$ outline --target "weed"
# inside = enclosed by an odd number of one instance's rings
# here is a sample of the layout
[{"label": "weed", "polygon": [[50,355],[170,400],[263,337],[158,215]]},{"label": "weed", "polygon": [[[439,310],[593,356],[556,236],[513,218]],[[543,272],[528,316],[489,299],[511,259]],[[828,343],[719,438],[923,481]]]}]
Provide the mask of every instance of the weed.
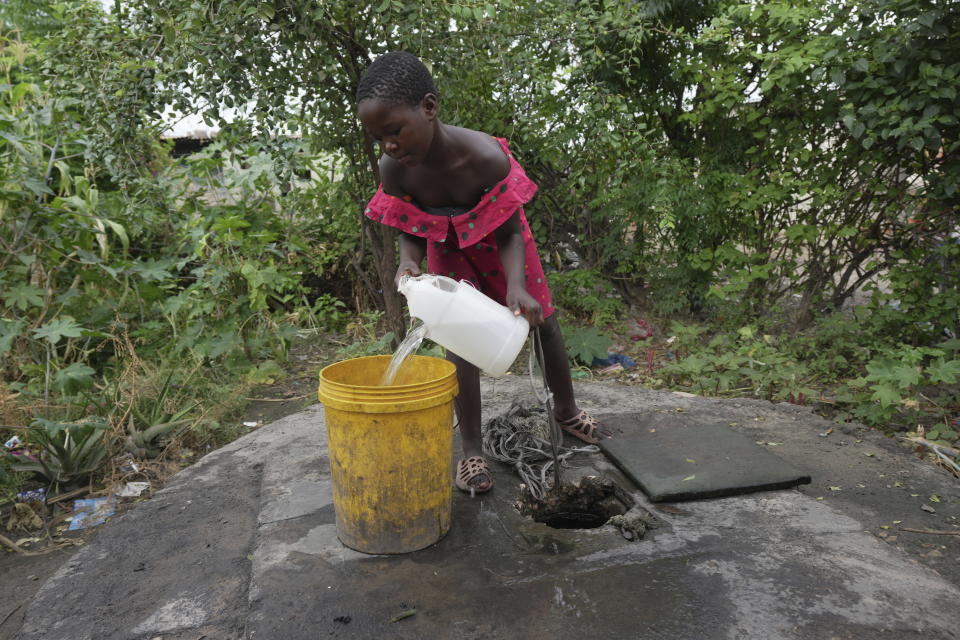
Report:
[{"label": "weed", "polygon": [[348,323],[350,316],[345,304],[341,300],[330,294],[322,293],[318,297],[310,309],[310,314],[312,323],[321,328],[328,330],[335,331],[342,330],[344,326]]},{"label": "weed", "polygon": [[394,332],[387,332],[381,336],[377,336],[378,331],[383,315],[381,311],[361,313],[357,319],[347,325],[347,334],[354,340],[336,353],[337,357],[343,359],[383,354],[391,352],[394,339]]},{"label": "weed", "polygon": [[957,439],[957,433],[948,426],[952,403],[945,386],[956,384],[960,378],[960,359],[950,359],[945,349],[902,345],[896,348],[885,349],[866,364],[866,374],[855,378],[839,388],[836,399],[852,416],[872,426],[889,426],[896,420],[909,427],[920,422],[924,415],[946,426],[934,428],[935,437],[945,441]]},{"label": "weed", "polygon": [[419,355],[441,358],[444,358],[446,353],[445,349],[440,345],[426,339],[423,342],[416,352]]},{"label": "weed", "polygon": [[17,461],[11,466],[14,470],[40,474],[55,488],[85,480],[96,472],[109,450],[108,424],[100,418],[91,418],[73,423],[67,423],[36,418],[26,430],[27,441],[39,447],[40,453],[36,461]]},{"label": "weed", "polygon": [[15,497],[22,489],[27,480],[29,480],[31,474],[24,472],[20,472],[14,471],[12,467],[17,458],[9,455],[4,452],[0,452],[0,504],[14,501]]},{"label": "weed", "polygon": [[608,351],[613,341],[595,327],[581,328],[563,324],[562,331],[571,365],[575,367],[578,363],[588,367],[592,365],[594,358],[605,358],[609,355]]},{"label": "weed", "polygon": [[622,316],[625,306],[613,287],[598,271],[591,269],[572,269],[567,271],[550,273],[548,278],[555,305],[595,325],[606,325],[616,321]]},{"label": "weed", "polygon": [[775,339],[769,335],[757,336],[755,327],[749,326],[741,327],[736,334],[721,333],[711,337],[706,344],[702,344],[703,329],[675,323],[673,344],[678,358],[662,368],[661,373],[668,383],[706,395],[731,395],[746,394],[773,400],[815,396],[816,392],[809,387],[812,377],[807,367],[789,354],[778,349]]}]

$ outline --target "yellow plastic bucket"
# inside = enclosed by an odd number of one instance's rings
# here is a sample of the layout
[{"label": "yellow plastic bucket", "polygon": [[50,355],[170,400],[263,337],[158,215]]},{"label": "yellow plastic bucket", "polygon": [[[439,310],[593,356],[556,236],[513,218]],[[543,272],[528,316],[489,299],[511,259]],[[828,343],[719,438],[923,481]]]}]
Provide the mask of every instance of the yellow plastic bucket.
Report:
[{"label": "yellow plastic bucket", "polygon": [[390,361],[391,356],[372,356],[343,361],[325,367],[320,373],[318,395],[325,408],[328,445],[338,537],[346,546],[365,553],[392,554],[416,551],[437,542],[449,530],[451,510],[452,440],[453,399],[458,392],[455,366],[446,360],[423,356],[409,356],[392,386],[379,386],[379,381]]}]

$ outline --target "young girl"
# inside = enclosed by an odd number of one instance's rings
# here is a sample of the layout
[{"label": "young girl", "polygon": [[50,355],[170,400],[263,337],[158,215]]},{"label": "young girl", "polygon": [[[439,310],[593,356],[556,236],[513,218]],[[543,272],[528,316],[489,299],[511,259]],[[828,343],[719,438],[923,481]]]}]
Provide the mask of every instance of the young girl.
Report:
[{"label": "young girl", "polygon": [[[358,115],[367,133],[379,143],[383,153],[379,164],[382,184],[364,212],[369,218],[399,229],[399,266],[395,277],[418,274],[425,255],[429,272],[469,282],[540,329],[547,384],[554,395],[556,420],[565,431],[590,444],[611,436],[594,418],[579,409],[575,402],[566,350],[545,277],[523,209],[538,189],[510,153],[506,140],[440,122],[438,95],[430,73],[417,57],[405,52],[391,52],[376,59],[365,72],[357,89]],[[450,352],[447,357],[456,365],[459,388],[459,417],[464,457],[457,465],[456,486],[463,491],[485,492],[493,487],[493,477],[482,455],[479,369]]]}]

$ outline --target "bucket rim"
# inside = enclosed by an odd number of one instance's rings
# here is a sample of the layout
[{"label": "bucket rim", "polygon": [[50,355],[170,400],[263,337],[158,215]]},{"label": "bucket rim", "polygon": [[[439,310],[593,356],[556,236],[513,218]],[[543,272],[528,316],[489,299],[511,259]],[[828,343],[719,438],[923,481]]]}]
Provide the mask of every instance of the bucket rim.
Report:
[{"label": "bucket rim", "polygon": [[338,366],[363,366],[362,360],[383,362],[392,356],[377,355],[344,360],[324,367],[319,374],[318,399],[328,408],[346,411],[365,413],[384,413],[413,411],[452,401],[459,391],[455,365],[447,360],[430,356],[412,356],[416,358],[427,358],[440,362],[438,375],[426,381],[404,385],[392,385],[388,386],[348,384],[330,379]]},{"label": "bucket rim", "polygon": [[[428,389],[439,385],[444,386],[444,381],[450,376],[456,376],[456,366],[451,362],[443,358],[415,354],[408,357],[415,359],[425,358],[445,363],[443,367],[449,365],[449,372],[427,381],[401,385],[395,384],[385,387],[378,384],[362,385],[345,383],[330,379],[326,374],[333,369],[346,363],[365,360],[388,360],[393,356],[387,355],[380,355],[364,356],[357,358],[348,358],[328,365],[321,369],[318,375],[318,379],[321,383],[329,388],[340,388],[354,390],[364,393],[372,393],[380,397],[394,393],[401,395],[405,395],[412,391],[419,389]],[[396,390],[384,393],[384,389]]]}]

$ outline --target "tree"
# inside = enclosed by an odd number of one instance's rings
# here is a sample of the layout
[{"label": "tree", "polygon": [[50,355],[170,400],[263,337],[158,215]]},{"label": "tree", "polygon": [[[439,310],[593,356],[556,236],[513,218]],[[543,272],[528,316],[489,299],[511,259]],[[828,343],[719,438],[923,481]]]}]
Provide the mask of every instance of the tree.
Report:
[{"label": "tree", "polygon": [[[284,135],[303,135],[313,149],[332,152],[342,159],[343,186],[356,204],[352,211],[332,213],[352,217],[363,232],[354,267],[372,297],[385,309],[389,323],[399,336],[403,334],[400,301],[392,283],[396,264],[395,231],[373,224],[362,216],[362,205],[378,184],[378,151],[369,137],[364,134],[355,115],[354,94],[362,72],[377,54],[396,49],[412,50],[432,64],[442,83],[451,67],[457,68],[449,77],[466,78],[467,92],[458,96],[461,104],[491,93],[491,85],[477,85],[476,80],[490,76],[489,49],[478,41],[502,42],[528,14],[543,21],[547,10],[522,4],[515,13],[507,11],[509,4],[421,2],[285,2],[231,3],[158,0],[129,11],[136,28],[157,38],[156,59],[163,71],[164,82],[184,89],[173,105],[184,111],[204,103],[204,118],[222,123],[225,109],[241,108],[251,131],[275,138]],[[455,122],[461,114],[453,100],[444,105]],[[364,258],[372,256],[373,270]]]}]

